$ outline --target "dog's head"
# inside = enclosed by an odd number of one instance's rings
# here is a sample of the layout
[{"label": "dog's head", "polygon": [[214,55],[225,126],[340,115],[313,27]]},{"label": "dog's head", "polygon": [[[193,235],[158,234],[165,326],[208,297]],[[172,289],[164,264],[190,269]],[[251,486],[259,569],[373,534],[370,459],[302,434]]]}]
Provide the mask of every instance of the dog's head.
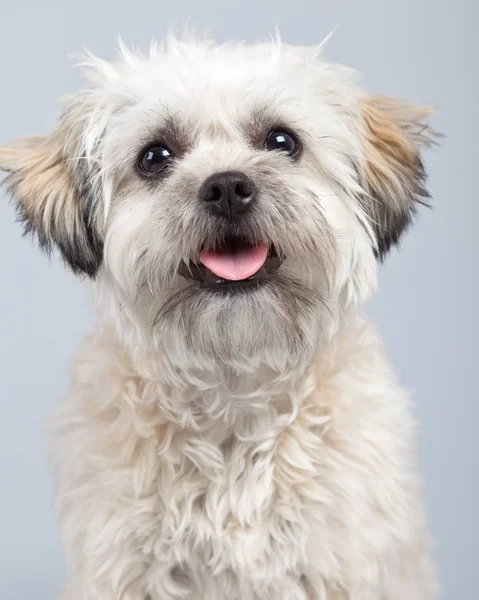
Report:
[{"label": "dog's head", "polygon": [[112,64],[90,57],[87,66],[89,86],[69,102],[55,132],[49,137],[24,139],[0,150],[0,167],[28,230],[35,232],[44,248],[57,247],[74,272],[92,277],[103,304],[123,330],[128,327],[153,343],[167,339],[181,352],[187,349],[220,361],[267,353],[292,354],[314,347],[321,336],[331,336],[347,313],[367,298],[375,287],[377,262],[401,236],[425,194],[420,149],[431,137],[423,121],[429,112],[388,98],[369,97],[358,88],[353,71],[323,62],[316,50],[273,43],[256,45],[196,43],[170,39],[144,57],[122,49],[120,61]]}]

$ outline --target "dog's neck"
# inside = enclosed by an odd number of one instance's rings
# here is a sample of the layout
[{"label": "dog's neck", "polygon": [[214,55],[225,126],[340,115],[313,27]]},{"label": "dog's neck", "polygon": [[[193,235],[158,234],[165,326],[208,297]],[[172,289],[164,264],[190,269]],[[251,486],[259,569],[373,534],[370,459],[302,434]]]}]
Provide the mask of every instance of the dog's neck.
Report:
[{"label": "dog's neck", "polygon": [[[98,302],[99,328],[110,337],[109,347],[116,347],[129,371],[144,391],[141,396],[152,408],[157,407],[166,421],[177,424],[180,428],[208,432],[211,440],[211,431],[217,430],[220,437],[232,431],[246,435],[261,429],[270,431],[280,422],[284,424],[293,419],[308,397],[317,386],[318,364],[333,360],[336,334],[347,325],[345,318],[334,331],[317,328],[324,333],[318,340],[312,335],[301,348],[293,351],[285,345],[266,348],[259,354],[254,354],[254,342],[246,349],[231,349],[217,360],[211,348],[192,348],[178,333],[158,334],[125,312]],[[355,320],[351,313],[346,321]],[[313,324],[310,330],[315,331]]]},{"label": "dog's neck", "polygon": [[232,432],[247,437],[260,435],[266,430],[271,430],[272,424],[283,427],[294,418],[299,408],[314,388],[316,375],[312,366],[314,361],[315,351],[311,350],[295,357],[280,355],[270,352],[269,356],[245,359],[229,364],[220,364],[202,357],[190,358],[172,351],[172,344],[166,344],[154,351],[128,351],[122,343],[122,353],[127,350],[130,365],[145,392],[144,397],[158,404],[165,419],[185,429],[205,432],[210,440],[214,439],[218,443],[223,443]]}]

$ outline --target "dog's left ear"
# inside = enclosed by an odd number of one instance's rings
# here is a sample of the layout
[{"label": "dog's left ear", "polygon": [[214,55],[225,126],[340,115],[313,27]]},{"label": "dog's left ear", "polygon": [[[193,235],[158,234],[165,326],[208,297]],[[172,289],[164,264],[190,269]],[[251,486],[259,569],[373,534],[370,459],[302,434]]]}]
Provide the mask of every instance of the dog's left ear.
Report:
[{"label": "dog's left ear", "polygon": [[49,252],[56,245],[67,263],[75,273],[95,276],[101,263],[103,245],[99,229],[101,205],[101,192],[88,161],[79,159],[82,119],[73,109],[66,112],[58,127],[50,136],[22,139],[12,143],[5,148],[0,148],[0,171],[7,172],[4,182],[16,202],[21,219],[25,224],[25,230],[36,235],[42,248]]},{"label": "dog's left ear", "polygon": [[412,220],[418,204],[423,204],[429,195],[424,187],[426,176],[420,154],[423,147],[429,145],[432,141],[434,134],[425,121],[433,112],[428,108],[414,107],[389,97],[364,98],[361,103],[362,121],[362,139],[363,161],[361,168],[363,193],[362,200],[363,207],[370,220],[371,225],[376,236],[378,257],[382,259],[392,245],[397,243],[401,236]]}]

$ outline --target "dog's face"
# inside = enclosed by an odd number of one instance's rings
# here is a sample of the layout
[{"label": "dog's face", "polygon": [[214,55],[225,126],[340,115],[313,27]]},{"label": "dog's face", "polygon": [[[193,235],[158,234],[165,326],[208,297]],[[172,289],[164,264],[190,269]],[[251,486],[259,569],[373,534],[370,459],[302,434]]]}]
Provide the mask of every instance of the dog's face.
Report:
[{"label": "dog's face", "polygon": [[353,72],[323,62],[314,49],[290,47],[276,43],[249,46],[169,41],[143,58],[123,50],[121,60],[113,65],[91,58],[89,88],[71,100],[56,131],[50,137],[26,139],[0,151],[0,167],[7,171],[7,181],[29,229],[35,231],[44,247],[57,246],[74,271],[93,277],[101,301],[121,329],[129,328],[151,343],[175,344],[178,352],[188,351],[222,361],[261,355],[294,355],[314,347],[322,336],[331,337],[346,314],[369,296],[375,285],[377,260],[399,239],[423,193],[419,147],[428,140],[429,131],[421,122],[428,113],[386,98],[372,99],[357,89]]}]

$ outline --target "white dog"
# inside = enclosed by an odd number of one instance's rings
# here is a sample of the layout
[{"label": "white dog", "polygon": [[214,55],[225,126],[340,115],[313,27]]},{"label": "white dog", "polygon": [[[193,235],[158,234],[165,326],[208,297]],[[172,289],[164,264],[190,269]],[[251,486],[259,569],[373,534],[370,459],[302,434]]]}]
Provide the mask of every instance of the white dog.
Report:
[{"label": "white dog", "polygon": [[64,600],[423,600],[435,597],[435,576],[430,560],[414,448],[414,425],[407,396],[397,384],[374,330],[358,314],[376,286],[377,264],[401,236],[425,195],[420,150],[433,136],[424,121],[430,112],[386,97],[371,97],[358,88],[354,71],[322,61],[318,48],[292,47],[276,41],[252,46],[170,38],[143,57],[122,47],[119,60],[111,64],[89,55],[85,63],[89,85],[68,103],[56,129],[50,137],[21,139],[0,150],[0,166],[26,226],[47,250],[57,247],[75,273],[88,276],[97,308],[98,324],[74,360],[69,391],[51,420],[57,503],[70,569]]}]

